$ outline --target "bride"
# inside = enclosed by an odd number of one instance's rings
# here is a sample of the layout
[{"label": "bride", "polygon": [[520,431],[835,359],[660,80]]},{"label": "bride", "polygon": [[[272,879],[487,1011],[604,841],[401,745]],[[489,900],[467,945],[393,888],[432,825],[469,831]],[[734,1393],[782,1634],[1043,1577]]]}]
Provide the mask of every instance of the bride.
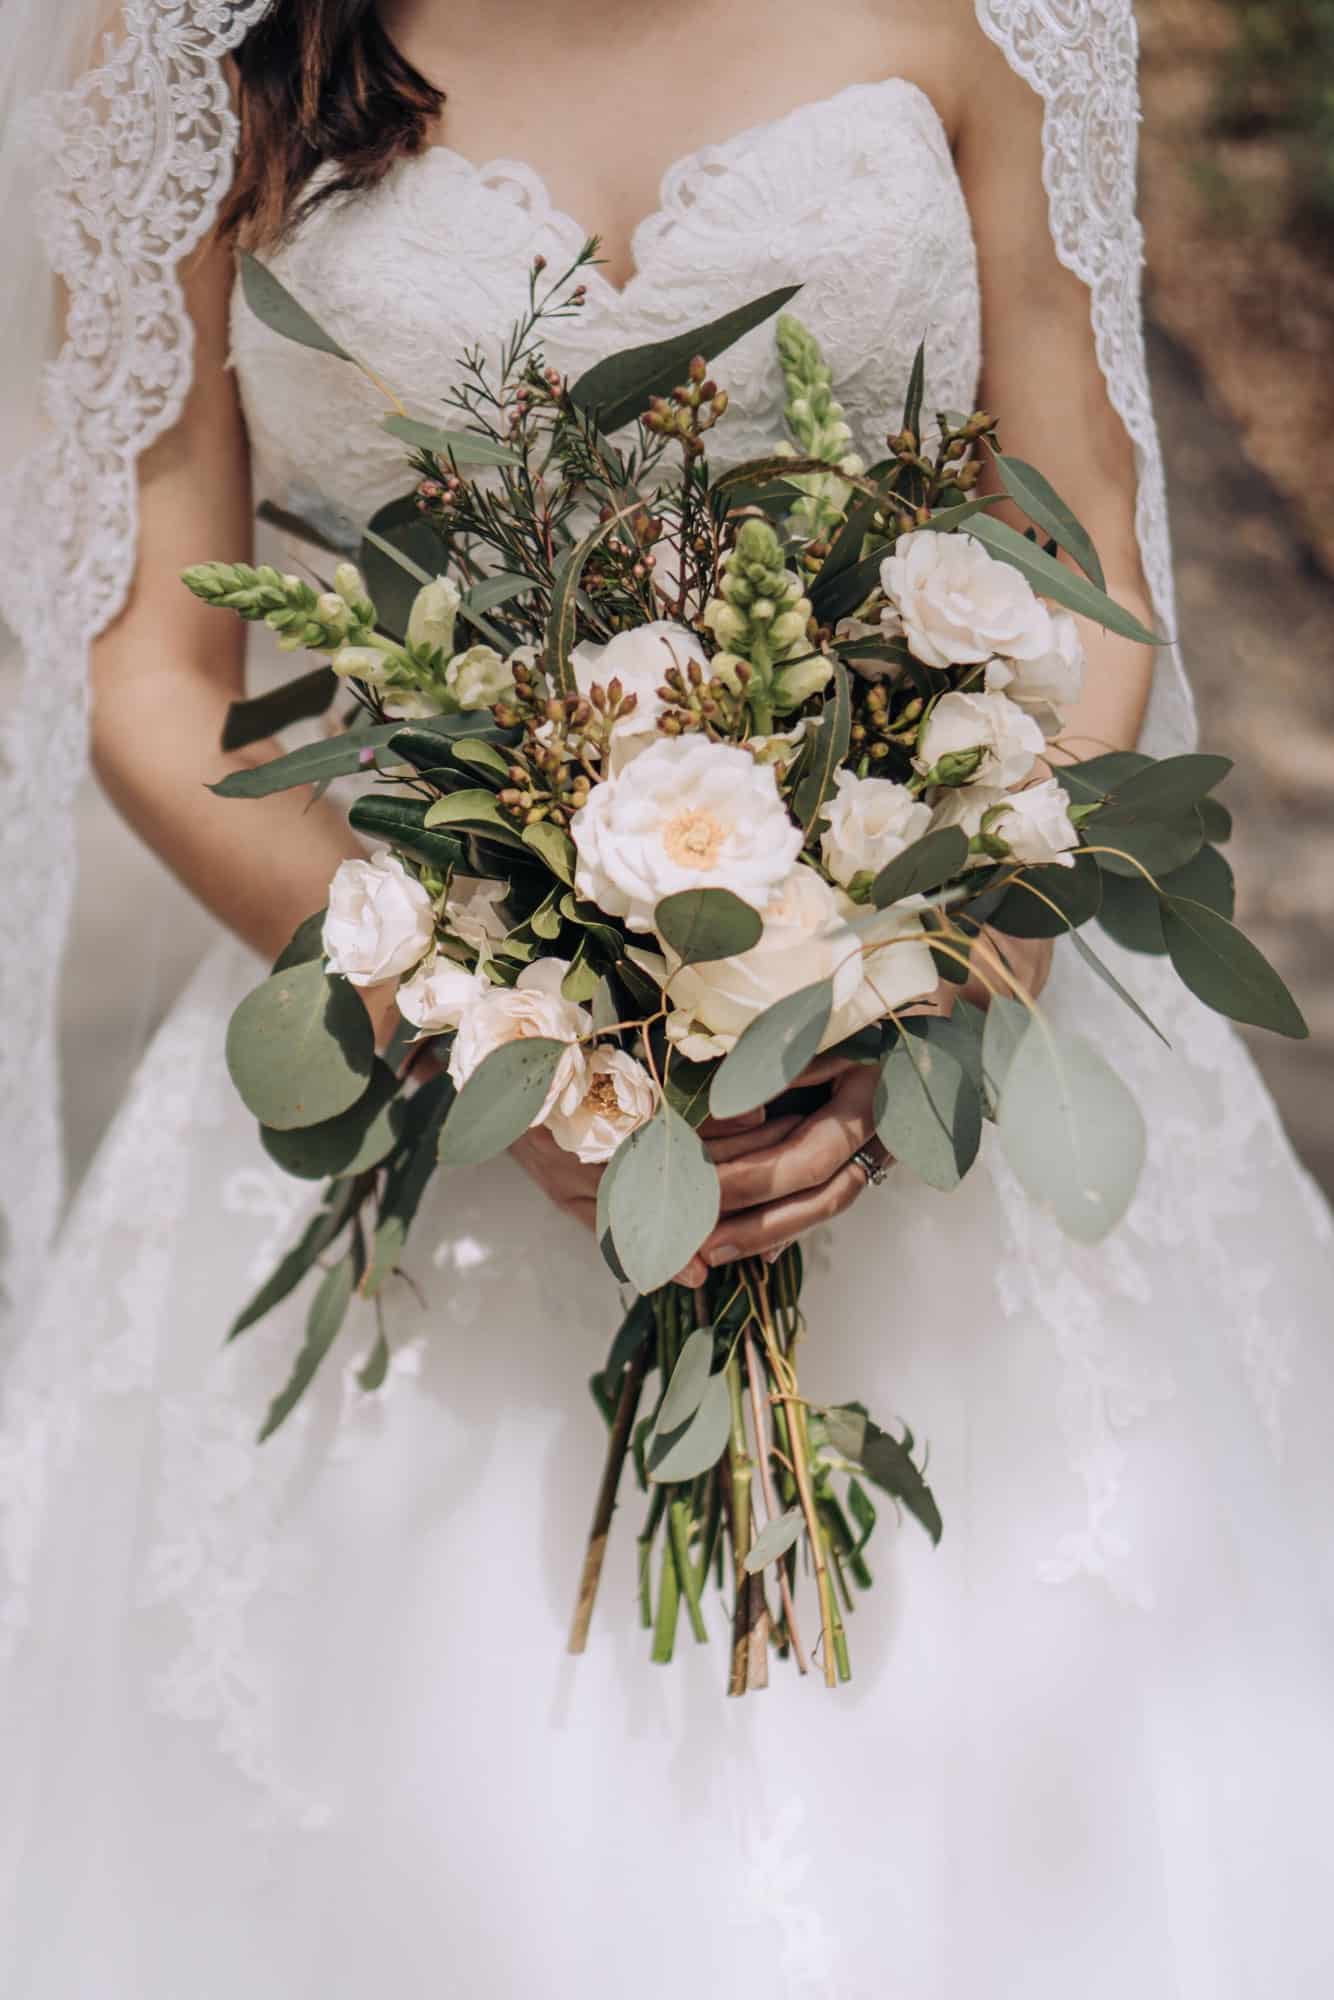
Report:
[{"label": "bride", "polygon": [[[766,1696],[726,1703],[722,1636],[656,1669],[634,1624],[632,1536],[614,1539],[589,1652],[562,1652],[601,1431],[584,1385],[616,1320],[616,1294],[587,1233],[595,1172],[530,1142],[478,1175],[439,1177],[391,1323],[394,1364],[378,1397],[355,1382],[375,1329],[355,1329],[292,1423],[261,1450],[253,1437],[300,1327],[287,1309],[227,1348],[224,1330],[311,1200],[262,1155],[221,1063],[226,1016],[355,847],[333,804],[286,794],[238,811],[203,788],[222,773],[221,722],[247,671],[238,635],[180,588],[187,563],[250,554],[254,502],[267,498],[346,536],[407,483],[361,378],[266,331],[233,284],[237,244],[253,246],[326,324],[428,415],[465,345],[496,346],[521,307],[529,264],[602,237],[584,313],[555,325],[547,357],[565,372],[796,279],[862,450],[877,456],[925,332],[929,406],[1000,409],[1008,447],[1041,464],[1095,535],[1114,596],[1172,630],[1170,563],[1138,316],[1133,17],[1127,0],[745,0],[661,9],[591,0],[138,0],[3,4],[11,96],[64,83],[8,125],[7,195],[40,157],[46,192],[11,202],[6,384],[20,460],[4,506],[6,612],[27,653],[26,690],[7,720],[4,1161],[12,1329],[0,1433],[0,1991],[16,2000],[289,2000],[305,1995],[756,1994],[1043,2000],[1325,2000],[1334,1987],[1327,1821],[1334,1780],[1334,1611],[1330,1226],[1238,1041],[1154,960],[1099,946],[1170,1034],[1167,1053],[1058,951],[1044,1004],[1115,1042],[1151,1126],[1150,1165],[1128,1219],[1101,1248],[1075,1247],[1026,1204],[994,1151],[948,1199],[893,1173],[874,1191],[853,1157],[871,1130],[858,1072],[801,1126],[721,1138],[726,1207],[707,1260],[759,1253],[811,1229],[806,1383],[818,1397],[864,1388],[926,1436],[947,1526],[941,1548],[883,1521],[876,1588],[858,1610],[857,1679],[837,1695],[778,1675]],[[158,1033],[60,1230],[52,998],[70,891],[70,806],[88,751],[112,800],[219,918],[219,940]],[[1097,746],[1186,747],[1193,725],[1178,665],[1091,630],[1089,687],[1068,733]],[[726,356],[728,455],[748,458],[782,435],[767,328]],[[58,356],[36,398],[53,265],[62,285]]]}]

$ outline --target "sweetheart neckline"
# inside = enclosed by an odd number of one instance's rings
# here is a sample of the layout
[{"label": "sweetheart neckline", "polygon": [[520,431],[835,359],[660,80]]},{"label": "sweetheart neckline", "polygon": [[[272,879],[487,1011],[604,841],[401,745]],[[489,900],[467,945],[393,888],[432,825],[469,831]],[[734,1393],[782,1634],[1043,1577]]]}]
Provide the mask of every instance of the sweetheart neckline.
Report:
[{"label": "sweetheart neckline", "polygon": [[[640,247],[649,232],[670,212],[668,185],[680,172],[713,155],[725,154],[773,134],[802,117],[827,111],[856,96],[868,96],[884,91],[905,91],[924,109],[943,142],[953,165],[953,149],[945,121],[930,92],[910,78],[893,75],[867,81],[854,81],[821,98],[807,100],[718,140],[706,143],[669,162],[659,178],[657,203],[635,223],[629,238],[631,268],[623,285],[605,276],[599,264],[586,267],[587,280],[597,284],[614,304],[625,303],[647,275]],[[480,163],[446,143],[434,142],[404,164],[437,156],[463,169],[479,185],[501,171],[517,169],[539,190],[550,218],[579,232],[585,241],[593,234],[575,215],[553,203],[545,176],[537,167],[517,156],[499,155]]]}]

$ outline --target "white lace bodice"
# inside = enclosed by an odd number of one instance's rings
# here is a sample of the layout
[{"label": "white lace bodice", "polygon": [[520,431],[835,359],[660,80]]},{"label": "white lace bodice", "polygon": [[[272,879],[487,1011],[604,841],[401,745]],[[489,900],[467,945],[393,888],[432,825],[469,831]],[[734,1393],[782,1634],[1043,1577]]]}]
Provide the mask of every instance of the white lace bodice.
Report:
[{"label": "white lace bodice", "polygon": [[[849,88],[681,159],[663,177],[659,206],[634,230],[634,273],[623,291],[592,270],[584,312],[547,329],[547,359],[572,375],[607,353],[696,324],[788,281],[804,283],[795,308],[822,344],[859,447],[873,460],[898,422],[918,340],[927,338],[928,409],[972,407],[981,357],[979,287],[970,220],[940,116],[921,88],[892,78]],[[342,343],[367,361],[419,414],[436,416],[458,354],[472,344],[493,355],[526,304],[528,265],[541,252],[554,272],[574,257],[590,229],[554,207],[534,169],[506,158],[477,167],[449,148],[439,146],[397,167],[377,190],[321,209],[267,262]],[[412,483],[401,445],[377,428],[383,404],[369,384],[346,364],[281,341],[251,314],[237,289],[231,338],[262,494],[357,524]],[[770,323],[739,342],[718,364],[731,399],[719,453],[731,462],[761,453],[783,436],[782,387]]]}]

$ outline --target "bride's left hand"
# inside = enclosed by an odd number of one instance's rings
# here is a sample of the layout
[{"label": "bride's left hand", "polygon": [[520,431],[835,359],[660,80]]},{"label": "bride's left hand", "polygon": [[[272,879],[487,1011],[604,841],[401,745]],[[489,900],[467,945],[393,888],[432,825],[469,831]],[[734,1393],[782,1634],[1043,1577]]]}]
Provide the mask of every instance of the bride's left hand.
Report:
[{"label": "bride's left hand", "polygon": [[[703,1284],[708,1268],[746,1257],[773,1255],[806,1231],[835,1217],[852,1204],[868,1185],[868,1174],[853,1156],[866,1147],[880,1160],[889,1158],[875,1134],[874,1101],[878,1073],[875,1066],[823,1056],[799,1080],[804,1084],[832,1084],[828,1100],[769,1146],[756,1149],[752,1137],[744,1157],[733,1158],[727,1139],[710,1142],[709,1150],[717,1166],[722,1190],[722,1212],[717,1227],[678,1280],[691,1285]],[[1040,991],[1049,973],[1052,953],[1051,941],[1005,938],[1003,948],[1017,981],[1031,997]],[[961,987],[943,982],[929,1005],[932,1011],[948,1014],[961,996],[985,1007],[992,995],[979,979],[972,977]],[[990,965],[987,977],[998,980]]]}]

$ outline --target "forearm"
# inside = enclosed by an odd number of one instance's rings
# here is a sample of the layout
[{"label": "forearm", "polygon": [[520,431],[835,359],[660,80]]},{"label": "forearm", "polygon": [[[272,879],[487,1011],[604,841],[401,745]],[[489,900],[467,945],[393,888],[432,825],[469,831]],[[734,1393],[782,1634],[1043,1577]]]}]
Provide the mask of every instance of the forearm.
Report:
[{"label": "forearm", "polygon": [[[1081,696],[1064,718],[1058,742],[1051,747],[1052,762],[1082,761],[1110,751],[1134,748],[1139,738],[1159,650],[1129,641],[1081,619],[1080,626],[1088,659]],[[1108,592],[1116,601],[1151,629],[1153,618],[1147,592],[1137,574],[1132,580],[1120,583],[1108,576]]]}]

